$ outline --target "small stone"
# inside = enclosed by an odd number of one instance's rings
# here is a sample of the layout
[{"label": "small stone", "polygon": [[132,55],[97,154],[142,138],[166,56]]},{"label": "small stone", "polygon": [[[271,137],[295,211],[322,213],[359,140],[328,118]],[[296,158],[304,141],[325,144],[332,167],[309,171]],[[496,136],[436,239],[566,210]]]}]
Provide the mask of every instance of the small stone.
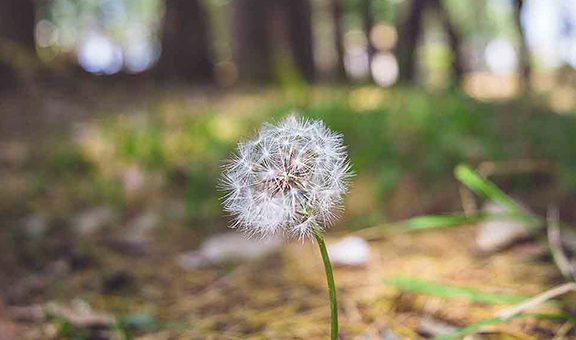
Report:
[{"label": "small stone", "polygon": [[335,265],[346,266],[364,266],[370,261],[370,247],[367,241],[357,236],[348,236],[328,246],[328,250],[331,262]]},{"label": "small stone", "polygon": [[280,242],[278,239],[252,239],[238,233],[226,233],[211,237],[203,243],[199,250],[185,253],[180,255],[177,260],[181,267],[186,270],[192,270],[207,266],[230,261],[244,261],[257,259],[270,254],[278,249]]},{"label": "small stone", "polygon": [[[520,220],[516,220],[512,218],[504,218],[500,219],[489,219],[481,223],[479,231],[476,239],[476,243],[480,251],[485,252],[494,252],[505,248],[518,241],[525,239],[531,235],[531,227],[525,222]],[[485,213],[492,215],[501,215],[507,212],[506,208],[494,203],[490,202],[483,209]]]}]

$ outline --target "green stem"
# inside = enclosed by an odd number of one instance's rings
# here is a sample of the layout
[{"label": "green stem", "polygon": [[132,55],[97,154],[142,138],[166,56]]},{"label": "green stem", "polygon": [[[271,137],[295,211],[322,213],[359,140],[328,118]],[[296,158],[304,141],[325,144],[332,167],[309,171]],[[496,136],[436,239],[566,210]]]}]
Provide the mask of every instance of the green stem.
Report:
[{"label": "green stem", "polygon": [[313,228],[313,232],[319,246],[323,261],[326,275],[329,292],[330,305],[331,313],[331,340],[337,340],[338,336],[338,315],[335,283],[333,275],[333,270],[330,261],[325,242],[322,234],[318,226],[316,224]]}]

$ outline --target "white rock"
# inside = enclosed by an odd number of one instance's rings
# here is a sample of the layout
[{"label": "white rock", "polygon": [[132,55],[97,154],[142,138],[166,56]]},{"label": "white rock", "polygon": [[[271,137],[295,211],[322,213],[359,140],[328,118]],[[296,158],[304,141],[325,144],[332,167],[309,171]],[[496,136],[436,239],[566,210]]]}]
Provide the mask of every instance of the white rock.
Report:
[{"label": "white rock", "polygon": [[357,236],[348,236],[328,246],[328,250],[331,262],[335,265],[348,266],[364,266],[370,261],[370,247],[367,241]]},{"label": "white rock", "polygon": [[[531,232],[530,226],[524,221],[511,218],[504,218],[500,219],[490,219],[485,221],[480,224],[480,228],[477,235],[476,243],[480,251],[491,252],[499,250],[508,246],[517,241],[530,236]],[[502,206],[492,202],[488,202],[483,209],[485,213],[497,215],[500,214],[504,214],[508,211]]]},{"label": "white rock", "polygon": [[203,267],[208,265],[221,263],[229,261],[241,261],[252,260],[260,258],[270,254],[277,250],[280,244],[280,239],[251,239],[240,233],[233,232],[217,235],[210,238],[203,243],[199,250],[185,253],[179,256],[177,260],[181,267],[187,270],[192,270]]}]

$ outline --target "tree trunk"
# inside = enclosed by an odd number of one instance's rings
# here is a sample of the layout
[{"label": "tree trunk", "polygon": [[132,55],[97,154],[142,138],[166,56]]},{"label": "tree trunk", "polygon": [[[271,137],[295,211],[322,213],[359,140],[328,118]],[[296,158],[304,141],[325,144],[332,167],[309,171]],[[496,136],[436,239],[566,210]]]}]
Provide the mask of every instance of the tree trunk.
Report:
[{"label": "tree trunk", "polygon": [[271,81],[273,77],[273,68],[271,49],[267,21],[270,10],[269,5],[269,0],[233,0],[232,7],[233,48],[235,61],[238,71],[239,80],[246,83],[265,83]]},{"label": "tree trunk", "polygon": [[432,6],[437,12],[442,26],[448,37],[448,41],[453,57],[452,63],[451,64],[452,74],[455,86],[459,86],[462,82],[464,70],[461,42],[461,36],[453,23],[447,10],[441,0],[430,0]]},{"label": "tree trunk", "polygon": [[530,81],[532,71],[530,62],[529,49],[527,43],[526,37],[524,31],[522,27],[521,19],[522,9],[524,4],[524,0],[514,0],[514,19],[517,30],[520,38],[519,55],[518,59],[519,63],[519,67],[520,79],[522,91],[529,90],[531,86]]},{"label": "tree trunk", "polygon": [[309,82],[313,82],[315,78],[315,66],[313,52],[313,43],[311,17],[311,10],[309,0],[284,0],[283,7],[287,17],[286,21],[288,34],[288,45],[295,65],[298,70],[304,79]]},{"label": "tree trunk", "polygon": [[347,79],[346,72],[344,64],[344,45],[343,38],[342,15],[342,9],[341,0],[330,0],[330,4],[332,16],[333,24],[334,44],[336,55],[336,64],[335,73],[337,80],[344,81]]},{"label": "tree trunk", "polygon": [[372,5],[372,0],[362,0],[362,10],[363,28],[367,41],[367,50],[369,75],[368,76],[371,81],[372,79],[372,61],[376,50],[370,38],[370,35],[373,28],[374,22],[373,12]]},{"label": "tree trunk", "polygon": [[416,83],[416,51],[422,31],[423,14],[426,2],[426,0],[412,0],[408,8],[408,12],[404,19],[400,24],[398,28],[399,34],[399,38],[397,48],[397,57],[400,69],[399,78],[400,83]]},{"label": "tree trunk", "polygon": [[246,83],[259,84],[271,82],[274,78],[275,58],[288,56],[289,60],[306,81],[312,82],[315,77],[315,66],[313,56],[313,49],[311,15],[311,10],[309,0],[234,0],[232,5],[233,25],[233,50],[240,81]]},{"label": "tree trunk", "polygon": [[[20,66],[26,67],[27,61],[35,58],[35,39],[34,35],[35,25],[35,8],[32,0],[0,0],[0,90],[16,87],[19,77],[19,73],[27,70],[19,70]],[[31,67],[34,65],[27,65]]]},{"label": "tree trunk", "polygon": [[213,68],[212,55],[209,44],[209,32],[207,18],[199,0],[165,0],[165,14],[163,22],[162,41],[162,51],[157,67],[158,74],[163,78],[192,82],[212,81],[213,77]]}]

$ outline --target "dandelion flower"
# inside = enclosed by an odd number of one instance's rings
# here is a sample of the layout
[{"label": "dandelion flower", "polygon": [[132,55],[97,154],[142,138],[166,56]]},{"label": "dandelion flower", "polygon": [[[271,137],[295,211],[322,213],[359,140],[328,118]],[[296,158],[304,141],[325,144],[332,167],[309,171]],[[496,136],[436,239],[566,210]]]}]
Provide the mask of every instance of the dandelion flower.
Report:
[{"label": "dandelion flower", "polygon": [[331,317],[331,339],[336,340],[338,336],[338,319],[336,291],[332,269],[322,232],[328,226],[333,222],[342,205],[343,196],[346,192],[350,173],[350,168],[345,148],[340,135],[331,131],[320,121],[313,121],[290,116],[277,125],[265,124],[254,139],[239,144],[237,153],[226,166],[223,178],[223,188],[227,193],[224,200],[224,209],[235,217],[235,224],[250,234],[264,237],[272,235],[286,235],[303,239],[314,236],[320,248],[329,290]]},{"label": "dandelion flower", "polygon": [[227,193],[223,204],[226,211],[234,216],[236,225],[250,234],[261,236],[284,235],[299,238],[310,238],[315,226],[322,230],[331,224],[341,209],[343,196],[347,190],[347,185],[350,174],[350,167],[341,135],[331,131],[321,121],[304,119],[290,116],[277,125],[265,124],[254,139],[239,144],[237,153],[225,167],[223,183],[223,188]]}]

